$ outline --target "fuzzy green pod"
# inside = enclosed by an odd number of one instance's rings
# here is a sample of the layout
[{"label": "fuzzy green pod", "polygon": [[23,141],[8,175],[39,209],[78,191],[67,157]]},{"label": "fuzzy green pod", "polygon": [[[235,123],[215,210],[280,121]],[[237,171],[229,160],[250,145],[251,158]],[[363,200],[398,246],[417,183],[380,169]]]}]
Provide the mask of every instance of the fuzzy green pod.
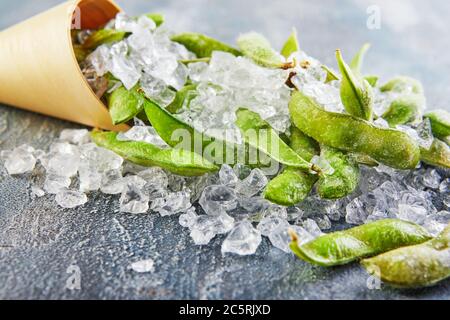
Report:
[{"label": "fuzzy green pod", "polygon": [[336,56],[342,76],[341,91],[341,100],[346,110],[349,114],[362,119],[370,121],[373,119],[373,107],[374,99],[372,87],[366,80],[359,75],[359,72],[355,72],[345,63],[339,50],[336,51]]},{"label": "fuzzy green pod", "polygon": [[294,28],[291,34],[286,42],[283,47],[281,51],[282,57],[283,55],[286,59],[288,58],[294,53],[299,51],[300,47],[298,39],[297,30]]},{"label": "fuzzy green pod", "polygon": [[146,16],[155,22],[156,26],[158,27],[162,25],[165,21],[165,19],[164,15],[157,13],[151,13],[144,15]]},{"label": "fuzzy green pod", "polygon": [[355,55],[350,64],[350,68],[357,74],[360,75],[362,71],[362,65],[363,67],[365,57],[367,53],[371,46],[368,42],[361,47],[361,48],[356,55]]},{"label": "fuzzy green pod", "polygon": [[333,81],[337,81],[340,80],[340,79],[336,72],[327,66],[326,65],[322,65],[321,67],[325,72],[326,70],[327,76],[325,82],[325,83],[329,83]]},{"label": "fuzzy green pod", "polygon": [[183,45],[190,51],[194,53],[199,58],[207,58],[211,57],[214,51],[220,51],[227,52],[233,55],[237,56],[241,56],[242,54],[240,51],[228,45],[217,40],[202,34],[196,33],[182,33],[172,37],[171,40],[175,42],[179,43]]},{"label": "fuzzy green pod", "polygon": [[170,113],[174,114],[181,110],[185,104],[188,105],[197,95],[197,85],[193,84],[189,85],[186,85],[176,93],[176,96],[173,102],[166,107],[166,108]]},{"label": "fuzzy green pod", "polygon": [[399,76],[392,79],[379,88],[381,92],[395,92],[404,94],[406,93],[423,94],[424,90],[422,84],[417,80],[413,78],[405,76]]},{"label": "fuzzy green pod", "polygon": [[426,114],[425,117],[429,119],[431,123],[433,134],[436,137],[441,139],[445,139],[450,136],[450,114],[448,111],[444,110],[435,110]]},{"label": "fuzzy green pod", "polygon": [[329,162],[334,171],[331,175],[322,175],[319,180],[317,189],[320,196],[325,199],[339,199],[349,195],[355,190],[358,185],[360,176],[360,170],[358,165],[351,156],[337,149],[325,146],[321,146],[321,157]]},{"label": "fuzzy green pod", "polygon": [[128,90],[122,86],[112,92],[108,99],[108,106],[112,121],[114,125],[125,123],[137,116],[141,112],[143,111],[144,105],[144,98],[138,93],[136,89]]},{"label": "fuzzy green pod", "polygon": [[384,282],[396,287],[409,288],[425,287],[434,285],[450,276],[450,224],[438,237],[422,244],[400,248],[369,259],[363,260],[362,264],[370,274],[377,276]]},{"label": "fuzzy green pod", "polygon": [[121,41],[127,36],[127,32],[109,29],[101,29],[96,31],[88,37],[85,41],[82,46],[85,49],[91,50],[96,48],[101,45],[108,44]]},{"label": "fuzzy green pod", "polygon": [[293,94],[289,107],[293,123],[306,134],[322,144],[353,153],[358,153],[365,154],[379,162],[398,169],[414,169],[420,161],[420,150],[416,141],[415,141],[405,133],[397,130],[380,128],[366,121],[344,114],[327,112],[311,99],[298,91]]},{"label": "fuzzy green pod", "polygon": [[450,168],[450,148],[448,144],[438,139],[434,139],[430,149],[421,148],[421,160],[426,163],[430,165],[437,166],[445,168]]},{"label": "fuzzy green pod", "polygon": [[[282,173],[269,182],[264,193],[265,199],[277,204],[285,206],[293,206],[305,200],[310,193],[314,185],[317,181],[318,175],[314,174],[310,174],[288,166]],[[303,134],[303,133],[295,127],[291,129],[291,140],[290,144],[291,148],[306,160],[310,161],[315,154],[316,156],[320,152],[318,144],[312,139]]]},{"label": "fuzzy green pod", "polygon": [[422,117],[422,110],[425,104],[425,99],[424,95],[420,94],[409,94],[398,97],[391,104],[386,112],[381,117],[386,120],[391,127],[395,127],[395,126],[419,121]]},{"label": "fuzzy green pod", "polygon": [[343,231],[336,232],[324,235],[308,243],[299,246],[296,235],[292,234],[293,240],[290,246],[293,252],[300,258],[310,263],[321,266],[328,267],[346,264],[367,257],[372,256],[401,247],[423,243],[431,239],[431,235],[422,227],[413,223],[394,219],[387,219],[374,222]]},{"label": "fuzzy green pod", "polygon": [[117,140],[117,133],[111,132],[107,132],[94,131],[91,135],[94,142],[99,146],[110,150],[116,153],[125,159],[139,165],[151,167],[152,166],[158,166],[171,172],[179,175],[188,176],[200,176],[207,173],[218,171],[219,168],[199,155],[192,152],[180,149],[162,149],[150,144],[144,142],[124,141]]},{"label": "fuzzy green pod", "polygon": [[269,42],[265,37],[260,34],[253,32],[241,35],[238,39],[238,45],[243,54],[247,57],[251,59],[256,63],[264,67],[273,68],[289,69],[294,66],[293,63],[289,63],[285,61],[284,57],[275,51],[271,46]]}]

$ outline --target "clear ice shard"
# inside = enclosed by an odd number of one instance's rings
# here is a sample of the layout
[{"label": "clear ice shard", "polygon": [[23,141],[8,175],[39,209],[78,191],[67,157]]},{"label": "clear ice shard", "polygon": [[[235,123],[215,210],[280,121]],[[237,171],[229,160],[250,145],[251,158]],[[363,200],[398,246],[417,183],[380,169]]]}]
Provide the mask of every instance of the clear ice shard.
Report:
[{"label": "clear ice shard", "polygon": [[262,240],[261,233],[256,229],[253,226],[249,221],[243,220],[245,221],[238,222],[228,235],[224,241],[222,245],[222,253],[233,253],[239,255],[251,255],[255,253],[259,246]]},{"label": "clear ice shard", "polygon": [[87,195],[78,191],[74,190],[63,189],[57,194],[55,199],[57,203],[60,207],[70,209],[78,207],[84,205],[88,200]]}]

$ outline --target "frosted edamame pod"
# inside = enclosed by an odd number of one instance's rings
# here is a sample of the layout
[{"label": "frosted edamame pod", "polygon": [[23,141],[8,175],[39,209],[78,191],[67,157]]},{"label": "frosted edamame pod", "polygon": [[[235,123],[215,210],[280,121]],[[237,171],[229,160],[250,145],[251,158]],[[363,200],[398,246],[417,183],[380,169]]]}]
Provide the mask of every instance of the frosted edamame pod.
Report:
[{"label": "frosted edamame pod", "polygon": [[171,113],[176,113],[180,110],[182,109],[185,104],[189,105],[190,101],[194,99],[197,95],[197,85],[192,84],[194,85],[187,85],[177,92],[174,101],[168,106],[165,108]]},{"label": "frosted edamame pod", "polygon": [[105,132],[95,131],[91,133],[92,140],[99,146],[110,150],[116,153],[125,159],[139,165],[150,167],[151,166],[157,166],[179,175],[188,176],[199,176],[211,172],[216,172],[219,168],[199,155],[190,151],[179,149],[162,149],[148,143],[143,142],[125,141],[121,141],[117,140],[117,133],[111,132]]},{"label": "frosted edamame pod", "polygon": [[426,163],[435,166],[446,168],[450,168],[450,148],[448,144],[438,139],[434,139],[434,140],[430,149],[421,148],[421,160]]},{"label": "frosted edamame pod", "polygon": [[420,150],[417,142],[410,137],[405,133],[398,130],[382,128],[377,127],[369,122],[344,114],[328,112],[311,99],[300,92],[296,91],[293,94],[289,107],[293,123],[303,132],[320,143],[337,149],[355,153],[360,153],[365,154],[379,162],[398,169],[414,169],[417,165],[420,159]]},{"label": "frosted edamame pod", "polygon": [[220,51],[227,52],[236,56],[241,56],[242,54],[240,51],[228,45],[217,40],[202,34],[196,33],[182,33],[172,37],[171,40],[175,42],[179,43],[183,45],[190,51],[194,53],[199,58],[207,58],[211,57],[214,51]]},{"label": "frosted edamame pod", "polygon": [[157,27],[161,26],[165,21],[165,19],[164,15],[157,13],[148,13],[150,14],[146,14],[146,16],[154,21]]},{"label": "frosted edamame pod", "polygon": [[413,223],[394,219],[387,219],[374,222],[343,231],[336,232],[324,235],[308,243],[299,246],[297,234],[291,232],[293,240],[290,246],[293,252],[300,258],[310,263],[321,266],[328,267],[346,264],[367,257],[372,256],[401,247],[424,243],[431,239],[431,235],[422,227]]},{"label": "frosted edamame pod", "polygon": [[365,43],[367,44],[364,44],[357,54],[355,55],[350,64],[350,68],[358,75],[361,75],[363,65],[366,53],[367,53],[371,46],[369,43]]},{"label": "frosted edamame pod", "polygon": [[[305,200],[311,191],[318,178],[318,176],[314,174],[310,174],[288,166],[281,174],[269,182],[264,193],[265,199],[277,204],[285,206],[293,206]],[[306,160],[310,161],[315,154],[316,156],[320,152],[318,144],[312,139],[303,134],[301,131],[294,127],[291,130],[291,140],[290,144],[291,148]]]},{"label": "frosted edamame pod", "polygon": [[297,34],[297,30],[294,28],[290,36],[284,45],[281,51],[282,57],[283,55],[286,59],[288,58],[294,53],[299,51],[300,47]]},{"label": "frosted edamame pod", "polygon": [[401,94],[407,93],[424,94],[424,90],[422,84],[417,80],[413,78],[404,76],[399,76],[392,79],[379,88],[381,92],[386,92],[390,91],[392,92],[403,93]]},{"label": "frosted edamame pod", "polygon": [[333,174],[327,175],[322,175],[319,180],[317,189],[320,196],[325,199],[340,199],[352,193],[358,185],[360,176],[359,166],[350,155],[348,155],[337,149],[321,145],[321,157],[328,161],[334,170]]},{"label": "frosted edamame pod", "polygon": [[327,72],[327,77],[325,81],[325,83],[331,83],[329,82],[340,80],[339,77],[335,71],[324,65],[322,65],[321,68]]},{"label": "frosted edamame pod", "polygon": [[263,36],[255,32],[245,34],[241,35],[238,39],[238,46],[244,55],[263,67],[274,68],[288,69],[294,67],[294,64],[291,62],[286,62],[283,56],[276,52],[271,46],[268,40]]},{"label": "frosted edamame pod", "polygon": [[124,39],[127,34],[127,32],[109,29],[101,29],[96,31],[86,39],[82,46],[85,49],[91,50],[96,48],[101,45],[106,44],[115,43],[113,42],[118,42]]},{"label": "frosted edamame pod", "polygon": [[362,119],[370,121],[373,119],[373,109],[374,97],[372,88],[369,83],[358,74],[355,73],[343,60],[340,50],[336,50],[336,56],[342,76],[341,91],[341,100],[346,110],[349,114]]},{"label": "frosted edamame pod", "polygon": [[410,288],[432,286],[445,279],[450,277],[450,224],[439,236],[425,243],[401,248],[391,251],[369,259],[363,260],[362,264],[370,274],[378,276],[384,282],[397,287]]},{"label": "frosted edamame pod", "polygon": [[318,168],[301,157],[284,142],[265,120],[262,119],[259,114],[256,113],[244,108],[240,108],[236,113],[237,119],[235,123],[240,130],[243,136],[243,139],[251,146],[263,152],[268,155],[273,159],[282,164],[308,172],[313,171],[318,171]]},{"label": "frosted edamame pod", "polygon": [[435,110],[426,114],[425,117],[429,119],[431,123],[433,134],[436,137],[442,139],[446,139],[444,138],[450,137],[450,114],[448,111],[444,110]]},{"label": "frosted edamame pod", "polygon": [[379,77],[375,75],[366,75],[368,76],[364,76],[364,78],[371,86],[375,88],[377,86],[379,79]]},{"label": "frosted edamame pod", "polygon": [[137,116],[141,112],[143,111],[144,103],[144,98],[138,93],[136,88],[129,90],[122,86],[112,92],[108,99],[108,105],[113,124],[115,125],[127,122]]}]

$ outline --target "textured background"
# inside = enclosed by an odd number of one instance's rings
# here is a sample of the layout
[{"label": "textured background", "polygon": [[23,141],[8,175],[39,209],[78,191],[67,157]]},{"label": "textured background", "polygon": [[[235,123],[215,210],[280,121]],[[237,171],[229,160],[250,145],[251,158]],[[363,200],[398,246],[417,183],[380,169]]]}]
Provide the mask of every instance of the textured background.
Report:
[{"label": "textured background", "polygon": [[[61,210],[56,207],[52,197],[33,199],[30,195],[30,179],[39,179],[39,175],[16,178],[8,177],[0,164],[0,299],[61,299],[83,298],[88,299],[257,299],[412,299],[423,298],[450,299],[450,281],[445,282],[433,288],[418,290],[402,291],[383,286],[381,290],[369,290],[366,285],[367,275],[358,265],[327,269],[310,266],[272,247],[265,240],[255,256],[249,257],[222,256],[220,252],[221,237],[206,247],[194,247],[186,230],[179,226],[176,217],[161,218],[154,215],[134,216],[118,214],[117,199],[103,195],[91,194],[88,205],[74,210]],[[379,74],[384,79],[397,74],[407,74],[421,79],[426,87],[429,107],[449,109],[450,57],[447,53],[450,48],[449,25],[450,3],[445,1],[333,0],[322,1],[290,0],[283,1],[255,0],[192,0],[188,1],[162,0],[153,1],[130,0],[117,2],[127,11],[134,14],[155,11],[165,13],[170,24],[176,30],[187,30],[203,32],[230,42],[241,32],[253,30],[263,33],[279,48],[294,25],[298,28],[302,47],[312,55],[329,64],[334,66],[334,50],[340,47],[348,58],[367,40],[374,44],[365,64],[367,73]],[[0,150],[26,143],[45,149],[61,129],[75,125],[0,105]],[[21,1],[0,0],[0,30],[61,2],[57,0]],[[377,4],[381,10],[381,30],[369,30],[366,26],[368,5]],[[137,274],[127,269],[130,263],[149,258],[155,260],[155,272],[151,274]],[[72,265],[78,266],[81,272],[81,290],[71,291],[65,288],[68,277],[67,270]]]}]

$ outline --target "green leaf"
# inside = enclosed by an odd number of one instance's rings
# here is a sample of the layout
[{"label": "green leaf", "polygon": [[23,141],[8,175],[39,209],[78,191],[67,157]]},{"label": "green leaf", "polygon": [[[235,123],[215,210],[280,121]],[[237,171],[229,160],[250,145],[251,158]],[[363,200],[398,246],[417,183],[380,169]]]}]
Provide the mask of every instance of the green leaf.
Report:
[{"label": "green leaf", "polygon": [[288,69],[293,67],[293,63],[286,63],[284,58],[272,48],[268,40],[263,36],[255,32],[251,32],[240,36],[238,39],[238,45],[241,50],[245,56],[251,59],[256,63],[262,66],[270,68],[277,68]]},{"label": "green leaf", "polygon": [[373,119],[373,109],[374,97],[372,88],[368,82],[353,72],[349,66],[343,60],[340,50],[336,50],[336,55],[339,67],[342,75],[341,94],[341,98],[344,106],[347,112],[352,115],[359,118],[370,121]]},{"label": "green leaf", "polygon": [[297,30],[294,28],[291,35],[290,36],[284,45],[281,51],[281,53],[286,59],[290,57],[293,53],[300,51],[300,47],[298,39]]},{"label": "green leaf", "polygon": [[338,75],[337,75],[335,71],[324,65],[322,65],[321,68],[327,72],[327,77],[325,82],[328,83],[332,82],[333,81],[340,80]]},{"label": "green leaf", "polygon": [[362,47],[359,52],[355,55],[350,64],[350,67],[356,75],[361,75],[363,63],[364,63],[365,56],[371,46],[368,42],[362,46]]},{"label": "green leaf", "polygon": [[182,33],[172,37],[171,40],[175,42],[179,43],[185,46],[189,51],[194,53],[199,58],[211,58],[213,51],[220,51],[227,52],[236,56],[242,55],[240,51],[228,45],[217,40],[202,34],[196,33]]},{"label": "green leaf", "polygon": [[125,123],[137,116],[143,109],[144,105],[144,100],[142,96],[138,93],[136,89],[128,90],[122,86],[114,91],[109,97],[108,102],[109,111],[114,125]]},{"label": "green leaf", "polygon": [[374,89],[377,85],[379,80],[379,77],[375,75],[366,75],[368,76],[364,76],[364,78]]}]

